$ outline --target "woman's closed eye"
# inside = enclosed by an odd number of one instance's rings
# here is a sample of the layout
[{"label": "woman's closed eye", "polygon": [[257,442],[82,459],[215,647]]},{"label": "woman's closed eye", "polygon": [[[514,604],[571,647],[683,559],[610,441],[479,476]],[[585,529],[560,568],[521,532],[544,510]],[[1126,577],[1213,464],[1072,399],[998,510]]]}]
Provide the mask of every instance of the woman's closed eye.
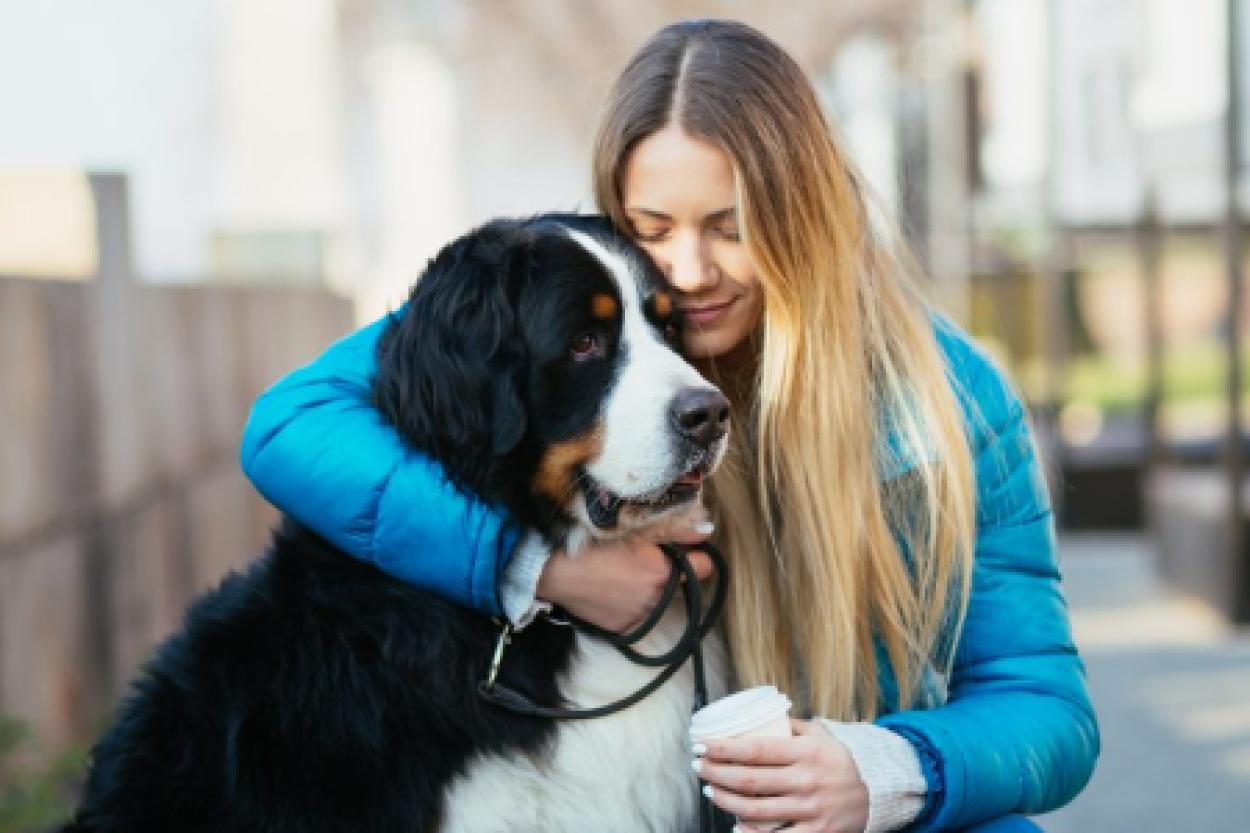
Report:
[{"label": "woman's closed eye", "polygon": [[[643,243],[656,243],[665,241],[671,234],[671,228],[666,226],[651,226],[635,224],[632,229],[634,239]],[[726,241],[738,242],[742,239],[737,222],[719,222],[707,228],[706,232]]]},{"label": "woman's closed eye", "polygon": [[670,230],[665,227],[640,228],[635,225],[634,232],[634,239],[640,242],[647,243],[654,243],[661,242],[669,236]]}]

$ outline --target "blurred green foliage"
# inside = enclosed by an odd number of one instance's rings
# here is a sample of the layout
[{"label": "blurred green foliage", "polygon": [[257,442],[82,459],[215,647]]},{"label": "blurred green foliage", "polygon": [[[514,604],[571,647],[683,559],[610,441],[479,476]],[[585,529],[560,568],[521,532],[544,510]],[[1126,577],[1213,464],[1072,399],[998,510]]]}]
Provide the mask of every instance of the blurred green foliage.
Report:
[{"label": "blurred green foliage", "polygon": [[45,756],[29,727],[21,721],[0,713],[0,833],[33,833],[46,830],[63,821],[71,814],[80,776],[85,762],[87,748],[78,745]]},{"label": "blurred green foliage", "polygon": [[[1122,272],[1133,274],[1136,266],[1134,249],[1123,244],[1096,251],[1088,273],[1073,269],[1063,274],[1062,300],[1067,327],[1064,336],[1069,357],[1059,382],[1061,403],[1074,402],[1091,405],[1108,415],[1141,410],[1147,391],[1145,355],[1130,359],[1101,350],[1088,325],[1089,313],[1082,308],[1083,296],[1078,286],[1093,273]],[[1026,266],[1014,265],[998,273],[977,275],[971,278],[967,327],[1006,364],[1028,395],[1036,401],[1047,394],[1045,317],[1039,312],[1046,302],[1043,287],[1044,275]],[[1213,410],[1221,409],[1226,398],[1228,361],[1218,325],[1197,338],[1163,345],[1163,406],[1206,406]],[[1172,244],[1172,264],[1186,276],[1209,277],[1208,273],[1219,268],[1218,247],[1207,239]],[[1250,392],[1250,349],[1243,360],[1243,383]],[[1132,316],[1140,314],[1132,305],[1141,302],[1139,298],[1125,298],[1130,305],[1123,313]]]},{"label": "blurred green foliage", "polygon": [[[1146,391],[1145,367],[1139,363],[1128,364],[1103,354],[1091,354],[1073,358],[1069,363],[1066,384],[1067,400],[1093,404],[1108,412],[1122,412],[1140,408]],[[1226,396],[1228,366],[1224,345],[1215,342],[1168,348],[1163,359],[1163,397],[1165,402],[1173,404],[1222,403]],[[1250,350],[1243,355],[1242,372],[1244,390],[1250,390]]]}]

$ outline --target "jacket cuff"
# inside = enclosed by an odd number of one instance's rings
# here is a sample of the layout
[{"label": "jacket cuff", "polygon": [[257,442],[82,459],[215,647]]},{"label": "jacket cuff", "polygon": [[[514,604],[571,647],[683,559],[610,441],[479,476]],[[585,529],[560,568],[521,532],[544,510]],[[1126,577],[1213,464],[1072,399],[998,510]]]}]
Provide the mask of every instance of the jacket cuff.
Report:
[{"label": "jacket cuff", "polygon": [[909,742],[918,757],[925,780],[927,789],[924,800],[924,807],[919,815],[907,829],[911,831],[937,829],[932,823],[940,813],[947,793],[944,763],[927,736],[908,725],[892,722],[897,715],[887,715],[885,719],[892,721],[886,724],[878,721],[877,725],[897,734]]},{"label": "jacket cuff", "polygon": [[885,833],[902,829],[916,819],[924,807],[927,784],[917,753],[905,738],[889,730],[870,723],[843,723],[821,718],[821,723],[849,752],[868,791],[869,807],[866,833]]},{"label": "jacket cuff", "polygon": [[550,603],[536,599],[536,589],[542,570],[551,554],[551,549],[541,536],[531,530],[524,534],[504,572],[500,588],[500,599],[503,612],[516,630],[521,630],[533,621],[538,614],[553,609]]}]

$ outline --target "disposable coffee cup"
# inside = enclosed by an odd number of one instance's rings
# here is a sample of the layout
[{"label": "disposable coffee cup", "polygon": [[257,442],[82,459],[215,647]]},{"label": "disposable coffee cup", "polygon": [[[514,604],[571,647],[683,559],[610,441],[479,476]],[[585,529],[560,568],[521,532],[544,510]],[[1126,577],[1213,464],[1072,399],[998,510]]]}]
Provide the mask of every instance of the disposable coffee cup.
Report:
[{"label": "disposable coffee cup", "polygon": [[768,737],[788,737],[792,734],[789,721],[790,699],[774,686],[766,685],[744,690],[718,700],[697,711],[691,718],[690,735],[692,742],[701,742],[708,739],[751,736]]}]

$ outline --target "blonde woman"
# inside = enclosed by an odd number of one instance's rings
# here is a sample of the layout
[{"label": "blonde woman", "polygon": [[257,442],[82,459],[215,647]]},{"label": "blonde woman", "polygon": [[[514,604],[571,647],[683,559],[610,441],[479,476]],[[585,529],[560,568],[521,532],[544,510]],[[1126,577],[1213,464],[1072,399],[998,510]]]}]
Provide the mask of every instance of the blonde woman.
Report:
[{"label": "blonde woman", "polygon": [[[1051,511],[1022,406],[1002,375],[963,333],[928,308],[903,257],[874,234],[856,173],[832,136],[810,82],[784,51],[754,29],[726,21],[693,21],[666,27],[649,40],[624,69],[607,101],[594,150],[594,185],[599,208],[653,256],[678,294],[686,351],[731,399],[736,435],[730,459],[712,485],[713,537],[732,561],[726,632],[741,685],[772,683],[789,692],[816,719],[796,722],[792,739],[711,742],[691,752],[713,802],[741,819],[742,829],[855,830],[1035,829],[1021,815],[1048,811],[1070,800],[1087,782],[1098,752],[1098,734],[1060,588]],[[266,393],[256,405],[244,439],[243,466],[260,490],[286,511],[361,559],[463,603],[522,622],[550,603],[611,629],[625,630],[648,614],[668,574],[665,558],[649,541],[594,548],[575,558],[534,547],[491,509],[454,492],[431,462],[407,453],[367,402],[377,325],[346,340]],[[421,564],[406,553],[427,551],[431,540],[464,561]]]}]

